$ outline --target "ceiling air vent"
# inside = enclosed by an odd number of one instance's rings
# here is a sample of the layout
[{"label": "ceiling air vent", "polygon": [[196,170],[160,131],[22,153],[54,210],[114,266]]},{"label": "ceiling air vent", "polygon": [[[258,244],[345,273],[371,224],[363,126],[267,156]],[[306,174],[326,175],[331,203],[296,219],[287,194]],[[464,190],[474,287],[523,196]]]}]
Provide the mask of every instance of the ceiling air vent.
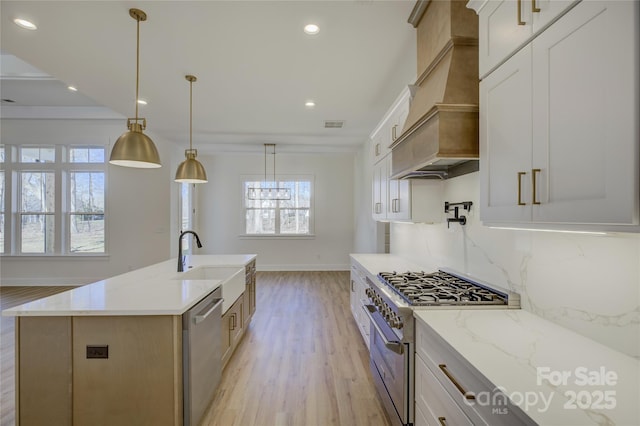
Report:
[{"label": "ceiling air vent", "polygon": [[344,124],[344,121],[342,120],[326,120],[324,123],[324,127],[327,128],[342,128]]}]

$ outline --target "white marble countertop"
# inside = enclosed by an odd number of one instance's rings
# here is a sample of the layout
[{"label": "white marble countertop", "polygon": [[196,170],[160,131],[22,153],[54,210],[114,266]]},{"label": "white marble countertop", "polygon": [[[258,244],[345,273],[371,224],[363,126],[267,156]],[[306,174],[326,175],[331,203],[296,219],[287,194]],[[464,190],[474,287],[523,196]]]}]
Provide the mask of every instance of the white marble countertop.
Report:
[{"label": "white marble countertop", "polygon": [[[504,388],[506,394],[536,422],[542,425],[613,425],[640,426],[640,361],[521,309],[454,309],[438,310],[420,309],[413,312],[419,323],[427,324],[489,381],[497,387]],[[434,270],[438,268],[414,264],[399,256],[388,254],[351,254],[351,258],[373,279],[381,271]]]},{"label": "white marble countertop", "polygon": [[[116,315],[181,315],[205,296],[221,285],[224,280],[204,279],[181,279],[177,269],[177,259],[174,258],[163,262],[90,284],[2,311],[2,316],[93,316]],[[244,255],[195,255],[186,257],[185,269],[201,267],[243,267],[257,257],[253,253]]]},{"label": "white marble countertop", "polygon": [[427,324],[495,386],[503,388],[513,403],[523,409],[533,420],[542,425],[618,425],[633,426],[640,425],[640,361],[523,310],[423,310],[414,312],[419,327]]},{"label": "white marble countertop", "polygon": [[350,254],[350,257],[362,267],[367,272],[373,277],[376,277],[379,272],[391,272],[395,271],[399,272],[416,271],[434,272],[435,268],[426,268],[416,264],[396,255],[386,254]]}]

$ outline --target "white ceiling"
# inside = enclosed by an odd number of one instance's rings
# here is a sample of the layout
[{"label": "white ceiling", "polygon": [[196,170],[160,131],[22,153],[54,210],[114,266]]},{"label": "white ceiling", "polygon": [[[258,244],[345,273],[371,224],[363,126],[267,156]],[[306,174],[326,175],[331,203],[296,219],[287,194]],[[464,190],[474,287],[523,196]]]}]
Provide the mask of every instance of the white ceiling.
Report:
[{"label": "white ceiling", "polygon": [[[205,151],[214,144],[237,146],[247,144],[261,148],[263,143],[353,150],[365,140],[404,86],[415,81],[415,30],[406,22],[415,2],[402,0],[268,1],[1,1],[1,5],[2,98],[15,99],[15,104],[2,103],[3,116],[10,116],[13,108],[22,111],[50,110],[52,106],[89,108],[104,106],[125,117],[134,116],[136,21],[129,16],[128,8],[135,7],[147,12],[148,20],[140,23],[140,97],[148,101],[148,105],[140,107],[140,116],[147,118],[147,132],[179,144],[188,144],[189,118],[189,84],[183,76],[193,73],[199,80],[193,84],[193,141],[196,148]],[[37,31],[24,30],[11,22],[17,17],[27,18],[39,26]],[[314,37],[303,34],[302,27],[311,22],[320,25],[320,33]],[[345,120],[343,129],[324,129],[324,120]],[[311,99],[317,103],[314,109],[305,108],[304,102]],[[70,93],[65,87],[71,84],[78,87],[80,92]]]}]

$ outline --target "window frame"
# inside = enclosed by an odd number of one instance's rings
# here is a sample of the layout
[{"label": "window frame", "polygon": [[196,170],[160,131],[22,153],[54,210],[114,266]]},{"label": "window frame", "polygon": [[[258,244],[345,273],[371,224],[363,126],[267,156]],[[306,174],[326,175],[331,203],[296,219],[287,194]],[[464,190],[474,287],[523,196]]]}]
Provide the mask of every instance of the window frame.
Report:
[{"label": "window frame", "polygon": [[[178,197],[177,228],[180,234],[181,233],[186,230],[193,230],[196,226],[196,199],[197,189],[199,184],[191,183],[178,183]],[[192,254],[192,241],[193,237],[191,234],[187,234],[182,240],[182,249],[183,255],[188,255]],[[184,211],[185,197],[186,192],[186,207],[188,211],[186,215]],[[183,220],[185,216],[187,217],[187,224],[185,228]]]},{"label": "window frame", "polygon": [[[280,211],[284,209],[292,209],[288,207],[280,207],[279,202],[276,202],[275,213],[275,232],[261,234],[247,233],[246,224],[246,217],[248,209],[255,210],[262,210],[260,209],[248,208],[246,204],[247,199],[246,188],[246,182],[265,182],[264,175],[240,175],[241,201],[241,228],[239,236],[242,239],[315,239],[315,176],[311,174],[297,174],[293,175],[285,174],[275,176],[276,181],[279,185],[285,182],[309,182],[310,186],[310,203],[309,208],[297,208],[296,210],[309,210],[309,229],[308,233],[301,234],[289,233],[281,233]],[[266,182],[273,182],[271,179]]]},{"label": "window frame", "polygon": [[[105,257],[109,255],[108,234],[108,176],[107,147],[99,144],[84,143],[86,144],[3,144],[5,155],[5,161],[0,164],[5,175],[5,193],[4,206],[5,222],[3,231],[5,239],[3,249],[0,256],[9,257]],[[71,200],[71,180],[70,176],[72,172],[96,172],[103,173],[104,179],[104,234],[104,251],[96,252],[71,252],[71,217],[75,212],[70,212]],[[54,187],[55,192],[54,209],[53,213],[22,212],[22,172],[52,172],[55,180]],[[53,214],[54,234],[53,250],[49,252],[22,252],[22,217],[29,214]],[[25,148],[55,148],[55,162],[21,162],[21,151]],[[104,149],[104,162],[83,163],[71,162],[71,152],[73,148]]]}]

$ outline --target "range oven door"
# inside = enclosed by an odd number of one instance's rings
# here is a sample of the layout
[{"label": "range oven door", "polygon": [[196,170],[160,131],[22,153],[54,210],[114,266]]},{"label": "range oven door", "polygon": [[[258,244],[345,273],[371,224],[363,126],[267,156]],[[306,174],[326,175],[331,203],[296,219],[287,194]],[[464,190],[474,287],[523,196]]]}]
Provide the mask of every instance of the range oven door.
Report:
[{"label": "range oven door", "polygon": [[400,342],[382,316],[373,305],[364,305],[363,307],[370,319],[371,324],[370,335],[370,366],[376,387],[387,412],[392,425],[411,425],[413,421],[412,386],[411,387],[413,350],[408,343]]}]

